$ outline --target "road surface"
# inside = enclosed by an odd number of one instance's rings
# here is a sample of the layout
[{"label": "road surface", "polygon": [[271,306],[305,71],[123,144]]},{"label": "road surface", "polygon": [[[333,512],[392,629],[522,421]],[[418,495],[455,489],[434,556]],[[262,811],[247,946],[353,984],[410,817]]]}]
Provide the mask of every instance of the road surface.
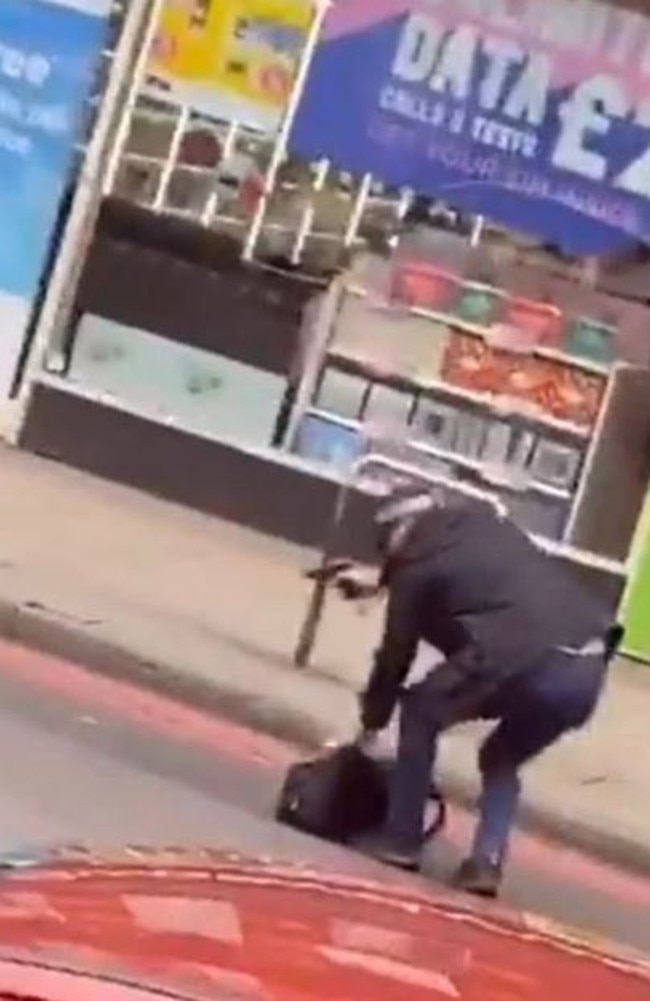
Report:
[{"label": "road surface", "polygon": [[[64,843],[88,843],[102,848],[134,844],[230,847],[252,855],[302,861],[343,872],[403,882],[407,878],[355,853],[296,834],[271,822],[272,804],[285,766],[296,752],[277,741],[151,693],[0,641],[0,750],[3,764],[0,785],[0,851],[8,852]],[[650,881],[522,834],[516,841],[504,899],[513,905],[591,931],[650,952]],[[426,878],[439,882],[447,879],[469,838],[470,817],[453,810],[448,835],[429,850]]]}]

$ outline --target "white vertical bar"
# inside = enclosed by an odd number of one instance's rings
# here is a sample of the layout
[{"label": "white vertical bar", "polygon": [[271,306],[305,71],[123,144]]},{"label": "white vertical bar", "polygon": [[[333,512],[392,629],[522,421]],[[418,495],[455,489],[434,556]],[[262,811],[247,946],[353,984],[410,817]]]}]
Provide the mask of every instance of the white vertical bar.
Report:
[{"label": "white vertical bar", "polygon": [[481,214],[475,217],[470,238],[470,245],[473,249],[480,244],[485,224],[485,218]]},{"label": "white vertical bar", "polygon": [[271,158],[265,175],[263,194],[258,201],[247,237],[242,256],[245,261],[253,258],[262,227],[269,199],[273,191],[278,172],[286,154],[287,143],[296,115],[309,70],[316,48],[325,16],[331,4],[331,0],[320,0],[316,6],[315,12],[301,57],[294,84],[276,140]]},{"label": "white vertical bar", "polygon": [[600,258],[592,256],[584,259],[581,270],[581,283],[589,287],[595,288],[598,282],[601,265]]},{"label": "white vertical bar", "polygon": [[302,255],[306,240],[313,224],[315,213],[314,197],[322,191],[326,181],[330,166],[329,160],[323,159],[317,164],[316,175],[312,183],[310,199],[303,211],[290,256],[291,263],[298,264]]},{"label": "white vertical bar", "polygon": [[224,164],[231,158],[235,145],[239,124],[237,121],[231,121],[229,125],[224,140],[220,158],[215,170],[214,187],[208,198],[200,219],[201,224],[206,227],[210,226],[217,212],[219,197],[217,189],[220,171]]},{"label": "white vertical bar", "polygon": [[170,144],[167,157],[161,173],[152,205],[152,209],[157,212],[161,211],[165,204],[170,183],[173,173],[177,166],[182,142],[188,126],[191,113],[188,106],[184,105],[180,110]]},{"label": "white vertical bar", "polygon": [[286,429],[283,445],[284,450],[290,450],[301,421],[311,402],[328,345],[332,337],[339,308],[345,291],[342,279],[338,277],[333,280],[325,291],[318,296],[317,311],[313,326],[306,331],[306,340],[303,344],[302,368],[290,419]]},{"label": "white vertical bar", "polygon": [[125,101],[125,94],[133,67],[133,56],[141,41],[145,20],[152,12],[152,0],[131,0],[125,18],[95,125],[79,175],[74,196],[26,362],[16,398],[16,421],[11,435],[15,439],[19,437],[32,394],[34,384],[41,370],[45,355],[55,336],[62,328],[72,306],[93,233],[101,199],[101,181],[105,160],[114,138],[116,121]]},{"label": "white vertical bar", "polygon": [[122,155],[129,135],[133,113],[146,71],[155,34],[158,28],[160,13],[165,0],[149,0],[151,4],[150,19],[142,43],[141,48],[133,69],[133,73],[124,103],[122,116],[116,130],[113,142],[104,171],[102,186],[102,194],[106,195],[113,190]]},{"label": "white vertical bar", "polygon": [[363,177],[352,206],[344,236],[343,243],[344,247],[348,247],[353,243],[356,238],[361,220],[367,203],[372,183],[372,174],[366,173]]},{"label": "white vertical bar", "polygon": [[598,415],[587,450],[580,479],[562,535],[562,542],[571,544],[575,533],[579,515],[587,490],[589,480],[604,427],[615,386],[617,373],[626,366],[620,363],[615,365],[609,375]]},{"label": "white vertical bar", "polygon": [[[396,209],[396,223],[401,223],[406,215],[413,200],[413,192],[409,189],[402,189]],[[396,233],[388,241],[389,245],[394,252],[400,243],[401,233]]]}]

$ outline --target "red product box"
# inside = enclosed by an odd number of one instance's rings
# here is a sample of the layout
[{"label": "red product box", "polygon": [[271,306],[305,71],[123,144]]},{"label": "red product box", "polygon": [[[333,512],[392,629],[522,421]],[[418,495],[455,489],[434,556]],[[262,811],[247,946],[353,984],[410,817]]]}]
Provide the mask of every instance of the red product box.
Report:
[{"label": "red product box", "polygon": [[550,303],[533,300],[523,297],[509,297],[505,300],[502,315],[500,319],[503,324],[522,330],[530,334],[536,343],[552,346],[558,345],[561,341],[563,333],[563,317],[561,311]]},{"label": "red product box", "polygon": [[423,262],[407,261],[395,266],[391,280],[391,298],[411,306],[430,309],[434,311],[443,312],[453,304],[459,292],[459,277],[441,268]]}]

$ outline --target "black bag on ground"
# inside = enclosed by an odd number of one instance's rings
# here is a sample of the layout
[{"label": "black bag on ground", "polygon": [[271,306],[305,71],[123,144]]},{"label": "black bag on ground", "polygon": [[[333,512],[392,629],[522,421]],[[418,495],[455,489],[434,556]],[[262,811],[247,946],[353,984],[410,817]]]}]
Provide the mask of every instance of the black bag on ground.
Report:
[{"label": "black bag on ground", "polygon": [[[301,831],[335,842],[344,843],[378,830],[384,822],[388,806],[388,782],[390,771],[390,763],[381,762],[367,756],[355,744],[348,744],[327,752],[318,758],[305,762],[296,763],[290,767],[280,793],[276,810],[276,820]],[[445,824],[445,804],[439,794],[432,788],[431,797],[436,806],[435,818],[429,824],[425,837],[433,837]]]}]

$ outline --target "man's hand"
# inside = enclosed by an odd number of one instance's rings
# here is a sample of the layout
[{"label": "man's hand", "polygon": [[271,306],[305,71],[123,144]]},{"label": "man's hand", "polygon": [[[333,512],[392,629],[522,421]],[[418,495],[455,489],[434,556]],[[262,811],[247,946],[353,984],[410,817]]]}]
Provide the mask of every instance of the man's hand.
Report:
[{"label": "man's hand", "polygon": [[369,730],[363,729],[358,735],[355,742],[359,750],[368,757],[373,758],[382,758],[386,757],[386,749],[383,744],[382,739],[382,730]]},{"label": "man's hand", "polygon": [[373,730],[361,729],[357,735],[355,740],[356,746],[363,750],[364,750],[370,747],[377,742],[380,731]]}]

